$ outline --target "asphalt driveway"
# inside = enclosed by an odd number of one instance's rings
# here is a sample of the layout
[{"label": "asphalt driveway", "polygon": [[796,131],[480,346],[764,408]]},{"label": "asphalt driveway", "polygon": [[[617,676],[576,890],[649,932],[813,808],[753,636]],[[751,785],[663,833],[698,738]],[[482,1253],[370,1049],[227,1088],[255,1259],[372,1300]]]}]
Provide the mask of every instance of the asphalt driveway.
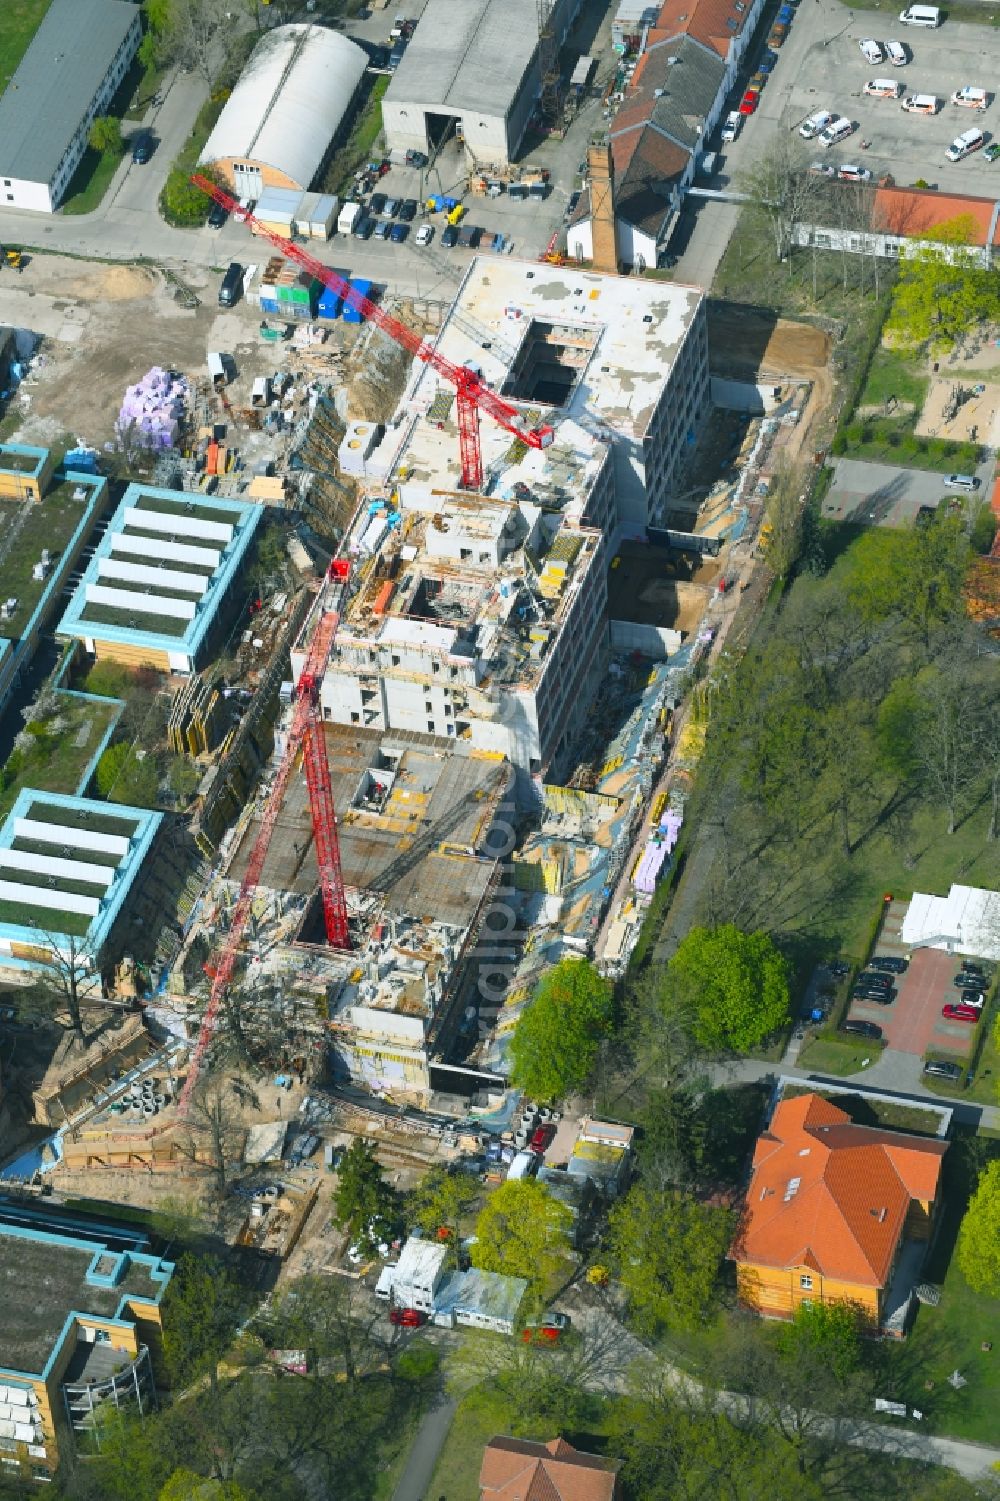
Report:
[{"label": "asphalt driveway", "polygon": [[[859,524],[900,526],[912,523],[922,506],[937,506],[944,496],[964,498],[964,492],[946,491],[941,474],[858,460],[840,458],[833,460],[834,479],[823,505],[823,515],[829,519]],[[981,482],[977,495],[988,495],[992,471],[992,460],[988,460],[976,470]]]}]

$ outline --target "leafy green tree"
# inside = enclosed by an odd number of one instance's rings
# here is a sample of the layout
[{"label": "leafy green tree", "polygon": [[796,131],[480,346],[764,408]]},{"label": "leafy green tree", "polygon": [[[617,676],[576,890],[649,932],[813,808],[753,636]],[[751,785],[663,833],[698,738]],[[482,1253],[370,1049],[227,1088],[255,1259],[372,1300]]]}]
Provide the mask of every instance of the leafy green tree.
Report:
[{"label": "leafy green tree", "polygon": [[88,140],[91,147],[102,155],[121,155],[123,148],[121,121],[115,116],[106,115],[96,117],[91,124],[88,135]]},{"label": "leafy green tree", "polygon": [[507,1180],[492,1194],[478,1217],[476,1228],[477,1241],[471,1247],[472,1264],[482,1270],[527,1278],[535,1302],[543,1300],[552,1283],[567,1267],[573,1218],[571,1210],[549,1192],[545,1185],[532,1179]]},{"label": "leafy green tree", "polygon": [[205,222],[211,202],[204,193],[190,182],[189,174],[185,170],[175,168],[169,173],[160,196],[160,205],[164,218],[175,227],[197,227]]},{"label": "leafy green tree", "polygon": [[628,1298],[631,1319],[640,1333],[651,1336],[661,1328],[698,1329],[711,1314],[717,1294],[721,1262],[732,1236],[734,1221],[730,1211],[705,1205],[692,1198],[671,1190],[657,1191],[637,1184],[609,1213],[609,1248],[616,1266],[618,1279]]},{"label": "leafy green tree", "polygon": [[894,288],[892,306],[886,326],[902,347],[912,349],[928,343],[935,350],[949,350],[974,328],[996,321],[1000,313],[1000,289],[992,272],[977,266],[970,248],[976,229],[970,215],[961,215],[935,228],[932,242],[912,246],[900,265],[900,272]]},{"label": "leafy green tree", "polygon": [[409,1195],[407,1201],[407,1217],[429,1235],[434,1235],[442,1226],[457,1236],[462,1217],[475,1203],[479,1195],[478,1187],[469,1177],[442,1166],[434,1166],[428,1170]]},{"label": "leafy green tree", "polygon": [[248,1309],[247,1293],[230,1275],[217,1259],[188,1253],[181,1257],[164,1297],[163,1319],[165,1356],[172,1387],[184,1387],[206,1375],[213,1390],[218,1387],[218,1368],[223,1355],[232,1342],[239,1322]]},{"label": "leafy green tree", "polygon": [[256,1501],[256,1495],[232,1480],[207,1479],[202,1475],[187,1469],[180,1469],[175,1471],[168,1482],[160,1491],[158,1501]]},{"label": "leafy green tree", "polygon": [[994,1297],[1000,1296],[1000,1161],[993,1161],[983,1169],[961,1224],[957,1250],[959,1266],[968,1284],[974,1291]]},{"label": "leafy green tree", "polygon": [[123,699],[127,697],[132,686],[131,674],[125,666],[112,660],[96,661],[84,680],[85,691],[96,695]]},{"label": "leafy green tree", "polygon": [[[374,1144],[356,1136],[342,1159],[338,1172],[338,1183],[333,1195],[337,1222],[350,1233],[352,1241],[371,1253],[378,1245],[381,1226],[391,1221],[395,1213],[395,1198],[391,1186],[385,1182]],[[369,1228],[374,1223],[374,1232]]]},{"label": "leafy green tree", "polygon": [[156,803],[159,782],[154,758],[148,754],[140,757],[132,746],[123,741],[106,749],[99,761],[94,775],[98,792],[110,801],[135,806],[153,807]]},{"label": "leafy green tree", "polygon": [[970,558],[970,546],[962,518],[939,510],[925,525],[908,529],[871,528],[854,547],[854,565],[848,586],[848,600],[870,626],[897,616],[908,626],[926,650],[934,631],[960,617],[963,607],[962,588]]},{"label": "leafy green tree", "polygon": [[610,1035],[613,1019],[613,991],[609,982],[585,959],[563,959],[542,977],[533,999],[520,1016],[511,1043],[511,1081],[533,1098],[546,1102],[557,1101],[582,1088],[593,1070],[600,1043]]},{"label": "leafy green tree", "polygon": [[838,1380],[845,1381],[859,1368],[862,1359],[861,1338],[863,1314],[861,1309],[848,1303],[800,1303],[789,1323],[781,1328],[778,1338],[783,1358],[790,1363],[815,1361],[831,1370]]},{"label": "leafy green tree", "polygon": [[704,1046],[721,1051],[746,1052],[779,1028],[788,1018],[789,994],[786,962],[766,933],[744,933],[731,922],[714,928],[695,927],[683,938],[670,962],[670,972],[684,987],[686,1002],[693,1012],[695,1035]]}]

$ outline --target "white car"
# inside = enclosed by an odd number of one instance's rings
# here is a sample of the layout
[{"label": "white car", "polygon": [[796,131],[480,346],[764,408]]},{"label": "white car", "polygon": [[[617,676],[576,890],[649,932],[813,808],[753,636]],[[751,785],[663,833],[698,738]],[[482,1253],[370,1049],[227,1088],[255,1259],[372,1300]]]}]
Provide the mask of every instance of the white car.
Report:
[{"label": "white car", "polygon": [[423,222],[418,229],[415,238],[415,244],[422,247],[430,244],[434,234],[434,228],[429,224]]},{"label": "white car", "polygon": [[844,164],[837,170],[837,175],[841,181],[860,183],[869,183],[872,179],[872,173],[869,169],[853,164]]},{"label": "white car", "polygon": [[897,81],[889,79],[876,79],[865,81],[863,88],[863,94],[870,97],[895,100],[899,98],[902,92],[903,85]]},{"label": "white car", "polygon": [[978,476],[961,474],[952,474],[944,477],[943,482],[944,487],[948,489],[955,489],[967,491],[973,491],[979,488],[980,482]]},{"label": "white car", "polygon": [[879,43],[875,39],[860,39],[859,47],[866,61],[871,64],[877,64],[884,61],[884,53]]},{"label": "white car", "polygon": [[821,145],[827,148],[840,142],[852,134],[855,128],[854,124],[848,117],[841,117],[835,120],[822,131],[818,138]]},{"label": "white car", "polygon": [[799,134],[804,139],[809,140],[815,137],[834,121],[835,117],[831,111],[825,110],[820,110],[808,117],[799,127]]},{"label": "white car", "polygon": [[728,143],[735,141],[739,135],[743,119],[738,110],[728,113],[721,131],[721,142]]},{"label": "white car", "polygon": [[908,63],[909,59],[906,49],[899,41],[889,40],[885,44],[885,50],[886,56],[891,65],[899,67],[904,66]]},{"label": "white car", "polygon": [[989,103],[987,92],[980,87],[965,85],[951,95],[951,103],[957,105],[984,111]]},{"label": "white car", "polygon": [[946,152],[947,159],[952,162],[958,162],[968,155],[984,146],[986,138],[981,130],[975,128],[962,133],[956,138],[949,147]]},{"label": "white car", "polygon": [[830,178],[835,178],[837,174],[837,169],[832,164],[817,160],[812,162],[809,166],[808,171],[813,174],[823,176]]}]

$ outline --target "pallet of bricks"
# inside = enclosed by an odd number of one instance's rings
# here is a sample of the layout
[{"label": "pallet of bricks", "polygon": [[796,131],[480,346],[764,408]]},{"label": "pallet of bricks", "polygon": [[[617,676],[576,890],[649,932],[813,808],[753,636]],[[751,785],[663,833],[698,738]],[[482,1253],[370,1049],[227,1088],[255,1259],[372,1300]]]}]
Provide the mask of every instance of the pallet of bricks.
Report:
[{"label": "pallet of bricks", "polygon": [[322,283],[305,272],[301,272],[284,258],[275,256],[269,259],[262,276],[260,287],[260,307],[265,314],[276,314],[287,319],[310,319],[315,316],[318,302],[323,289]]}]

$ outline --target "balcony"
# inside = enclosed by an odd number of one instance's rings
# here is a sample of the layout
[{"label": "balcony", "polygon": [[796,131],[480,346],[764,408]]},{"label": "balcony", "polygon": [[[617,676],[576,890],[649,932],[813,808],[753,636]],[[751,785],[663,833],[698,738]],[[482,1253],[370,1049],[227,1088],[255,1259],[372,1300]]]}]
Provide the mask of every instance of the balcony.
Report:
[{"label": "balcony", "polygon": [[99,1450],[101,1424],[98,1415],[106,1403],[117,1408],[135,1405],[142,1416],[156,1406],[156,1391],[148,1348],[141,1346],[135,1359],[107,1344],[79,1341],[61,1386],[70,1427]]}]

